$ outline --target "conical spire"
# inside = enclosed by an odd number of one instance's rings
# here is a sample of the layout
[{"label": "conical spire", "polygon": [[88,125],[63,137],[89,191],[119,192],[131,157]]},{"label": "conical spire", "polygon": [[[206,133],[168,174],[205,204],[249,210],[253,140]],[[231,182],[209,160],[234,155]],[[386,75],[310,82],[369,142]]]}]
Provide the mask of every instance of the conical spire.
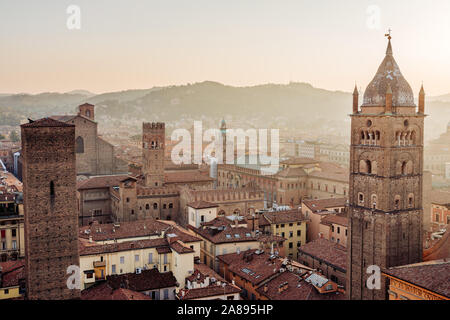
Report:
[{"label": "conical spire", "polygon": [[391,42],[391,40],[389,37],[388,44],[386,52],[386,55],[388,55],[392,56],[393,54]]},{"label": "conical spire", "polygon": [[358,95],[359,94],[356,83],[355,85],[355,89],[354,87],[353,95]]},{"label": "conical spire", "polygon": [[421,95],[425,95],[425,93],[424,89],[423,84],[422,84],[419,94]]}]

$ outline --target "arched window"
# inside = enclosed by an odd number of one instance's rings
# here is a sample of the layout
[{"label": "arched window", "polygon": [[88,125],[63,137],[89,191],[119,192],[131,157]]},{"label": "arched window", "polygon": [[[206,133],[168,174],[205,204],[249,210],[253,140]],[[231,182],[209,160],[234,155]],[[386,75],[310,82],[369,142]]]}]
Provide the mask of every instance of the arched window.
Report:
[{"label": "arched window", "polygon": [[149,204],[146,204],[145,208],[147,211],[150,207]]},{"label": "arched window", "polygon": [[153,209],[157,209],[158,208],[158,204],[156,203],[153,204]]},{"label": "arched window", "polygon": [[173,207],[173,203],[169,203],[169,209],[172,209]]},{"label": "arched window", "polygon": [[413,208],[414,206],[414,194],[409,194],[408,199],[408,206],[409,208]]},{"label": "arched window", "polygon": [[90,110],[86,110],[86,115],[89,119],[90,117]]},{"label": "arched window", "polygon": [[365,205],[364,204],[364,195],[361,193],[359,193],[358,196],[358,204],[361,206]]},{"label": "arched window", "polygon": [[400,208],[400,195],[396,195],[394,199],[394,206],[395,210],[399,210]]},{"label": "arched window", "polygon": [[52,180],[50,183],[50,198],[54,198],[55,196],[55,188],[54,183]]},{"label": "arched window", "polygon": [[373,209],[377,209],[377,195],[372,195],[371,204]]},{"label": "arched window", "polygon": [[80,136],[79,135],[76,139],[75,144],[75,152],[78,153],[84,153],[84,141],[82,137]]},{"label": "arched window", "polygon": [[367,169],[367,173],[370,174],[372,174],[372,166],[370,160],[366,160]]}]

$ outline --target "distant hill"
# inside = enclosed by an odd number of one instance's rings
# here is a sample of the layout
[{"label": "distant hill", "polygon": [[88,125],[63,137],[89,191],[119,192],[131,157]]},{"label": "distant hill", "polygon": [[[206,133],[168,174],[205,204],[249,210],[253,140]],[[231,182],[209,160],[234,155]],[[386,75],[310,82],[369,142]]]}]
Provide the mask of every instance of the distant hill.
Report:
[{"label": "distant hill", "polygon": [[[273,84],[267,84],[245,87],[236,87],[224,85],[218,82],[207,81],[203,82],[184,85],[120,91],[95,95],[85,90],[77,90],[67,93],[44,93],[33,95],[28,94],[0,95],[0,114],[20,118],[32,117],[36,118],[54,114],[74,113],[78,105],[87,102],[95,104],[98,108],[96,114],[100,116],[106,116],[111,119],[135,119],[141,121],[149,121],[157,118],[166,121],[176,121],[188,118],[212,117],[217,118],[227,116],[235,118],[257,119],[271,123],[276,122],[281,117],[287,119],[289,125],[293,127],[303,126],[309,129],[314,130],[317,123],[337,122],[347,120],[351,110],[352,98],[351,93],[316,88],[307,83]],[[434,121],[441,121],[446,124],[450,119],[450,95],[438,97],[428,97],[427,108]]]},{"label": "distant hill", "polygon": [[96,94],[86,90],[73,90],[69,92],[65,92],[68,94],[78,94],[83,95],[89,97],[95,96]]}]

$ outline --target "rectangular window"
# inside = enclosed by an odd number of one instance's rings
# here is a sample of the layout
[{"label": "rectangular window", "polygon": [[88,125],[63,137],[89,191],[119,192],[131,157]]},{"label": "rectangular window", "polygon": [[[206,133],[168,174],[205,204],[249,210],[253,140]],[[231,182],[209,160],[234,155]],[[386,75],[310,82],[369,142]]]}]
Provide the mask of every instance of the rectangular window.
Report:
[{"label": "rectangular window", "polygon": [[169,290],[168,289],[164,289],[164,298],[165,300],[169,299]]},{"label": "rectangular window", "polygon": [[135,255],[135,261],[138,262],[139,262],[139,255]]},{"label": "rectangular window", "polygon": [[120,264],[124,264],[124,256],[121,256],[120,259]]},{"label": "rectangular window", "polygon": [[337,233],[340,234],[340,227],[337,227]]},{"label": "rectangular window", "polygon": [[116,266],[114,263],[112,266],[112,272],[111,270],[112,274],[114,274],[116,273]]},{"label": "rectangular window", "polygon": [[12,229],[12,237],[16,237],[16,229]]},{"label": "rectangular window", "polygon": [[12,240],[12,249],[15,250],[17,249],[17,241],[16,240]]},{"label": "rectangular window", "polygon": [[293,231],[290,231],[289,233],[289,237],[292,238],[293,236]]},{"label": "rectangular window", "polygon": [[289,248],[292,249],[293,247],[293,243],[291,242],[289,242]]},{"label": "rectangular window", "polygon": [[297,230],[297,236],[301,236],[301,230]]},{"label": "rectangular window", "polygon": [[148,263],[153,263],[153,253],[149,253],[148,259]]},{"label": "rectangular window", "polygon": [[164,264],[167,264],[168,259],[167,258],[167,254],[164,254],[164,259],[163,257]]}]

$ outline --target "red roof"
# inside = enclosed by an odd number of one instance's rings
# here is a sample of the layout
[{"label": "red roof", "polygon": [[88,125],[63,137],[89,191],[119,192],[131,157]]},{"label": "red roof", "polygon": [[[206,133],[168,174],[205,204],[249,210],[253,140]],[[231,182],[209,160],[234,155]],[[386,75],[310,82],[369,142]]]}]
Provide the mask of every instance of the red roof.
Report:
[{"label": "red roof", "polygon": [[203,200],[199,200],[199,201],[192,202],[187,204],[187,206],[191,207],[195,209],[201,209],[210,208],[219,207],[219,205],[209,202]]},{"label": "red roof", "polygon": [[86,289],[81,292],[81,299],[84,300],[151,300],[150,297],[142,293],[127,289],[123,288],[119,288],[115,289],[110,286],[107,282],[104,282]]},{"label": "red roof", "polygon": [[25,279],[25,270],[24,266],[25,260],[19,260],[15,261],[0,262],[1,274],[0,283],[3,288],[18,286],[20,281]]},{"label": "red roof", "polygon": [[75,127],[75,125],[71,124],[70,124],[56,120],[47,117],[24,124],[20,126],[26,128],[33,127]]},{"label": "red roof", "polygon": [[443,296],[450,298],[450,259],[446,259],[444,260],[424,262],[416,264],[402,266],[396,267],[383,271],[385,274],[416,285]]},{"label": "red roof", "polygon": [[336,267],[340,269],[345,271],[347,267],[347,249],[343,246],[323,238],[319,238],[319,239],[311,241],[301,246],[298,250],[301,253],[306,254],[325,263]]},{"label": "red roof", "polygon": [[330,208],[345,207],[347,203],[347,199],[345,198],[329,198],[325,199],[309,200],[304,200],[303,202],[311,211],[315,212],[328,211]]}]

